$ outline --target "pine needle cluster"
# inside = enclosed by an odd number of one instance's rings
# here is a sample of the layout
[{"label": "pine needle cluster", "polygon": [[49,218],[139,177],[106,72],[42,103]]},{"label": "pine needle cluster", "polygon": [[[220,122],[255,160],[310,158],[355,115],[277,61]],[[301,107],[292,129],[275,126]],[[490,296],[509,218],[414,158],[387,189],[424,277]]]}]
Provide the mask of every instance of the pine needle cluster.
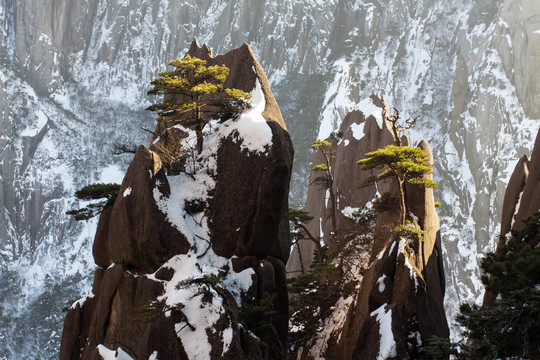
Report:
[{"label": "pine needle cluster", "polygon": [[159,77],[151,82],[152,88],[148,91],[148,95],[164,95],[164,100],[153,104],[146,109],[157,112],[159,122],[177,121],[184,126],[195,130],[197,137],[197,152],[201,154],[203,143],[203,129],[210,119],[217,118],[224,120],[236,117],[242,110],[251,107],[251,94],[238,89],[225,88],[223,84],[229,75],[229,69],[224,65],[206,66],[206,61],[192,56],[188,54],[182,59],[175,59],[168,64],[176,69],[170,71],[158,72]]}]

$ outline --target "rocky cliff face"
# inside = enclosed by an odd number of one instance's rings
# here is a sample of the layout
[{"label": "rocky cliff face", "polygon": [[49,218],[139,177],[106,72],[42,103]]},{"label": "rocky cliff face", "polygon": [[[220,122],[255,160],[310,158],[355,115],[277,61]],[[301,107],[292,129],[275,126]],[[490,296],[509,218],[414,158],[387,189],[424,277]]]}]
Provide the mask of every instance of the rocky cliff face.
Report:
[{"label": "rocky cliff face", "polygon": [[[507,237],[512,230],[520,231],[525,227],[524,221],[540,209],[540,198],[538,194],[538,187],[540,183],[540,131],[539,129],[530,160],[524,154],[519,160],[511,176],[506,189],[504,198],[499,240],[496,251],[506,243]],[[498,295],[486,290],[483,302],[483,306],[491,306]],[[532,248],[537,244],[531,244]]]},{"label": "rocky cliff face", "polygon": [[[409,2],[390,0],[383,5],[373,0],[294,1],[210,0],[161,1],[1,0],[0,5],[0,180],[4,190],[0,195],[0,293],[1,320],[0,357],[57,357],[64,300],[74,291],[84,294],[90,286],[92,265],[91,244],[98,223],[77,224],[63,214],[78,203],[72,193],[91,182],[120,182],[131,160],[128,156],[111,157],[115,142],[140,144],[147,141],[140,128],[151,128],[154,118],[142,110],[148,105],[146,93],[150,79],[171,59],[181,54],[195,36],[221,53],[248,41],[265,69],[297,149],[290,197],[297,208],[304,204],[311,165],[310,145],[316,137],[326,138],[355,106],[374,91],[382,93],[406,116],[421,116],[413,143],[427,138],[435,156],[436,181],[440,184],[441,229],[447,236],[442,249],[447,260],[448,310],[452,315],[460,302],[481,300],[482,287],[476,260],[495,247],[506,182],[520,155],[531,151],[538,124],[537,74],[532,70],[538,62],[538,22],[540,9],[534,0],[474,1],[465,0]],[[29,344],[28,335],[37,340]]]},{"label": "rocky cliff face", "polygon": [[506,0],[501,8],[500,35],[496,41],[496,46],[500,53],[504,68],[510,82],[515,85],[516,93],[521,100],[526,114],[531,118],[540,118],[540,105],[538,96],[540,88],[540,78],[536,71],[531,71],[540,65],[540,57],[539,53],[540,47],[540,16],[536,3],[531,0],[512,1]]},{"label": "rocky cliff face", "polygon": [[[526,163],[526,158],[519,162],[516,167],[517,171],[512,175],[519,176],[521,172],[519,165],[521,162],[525,168],[523,171],[523,179],[520,185],[524,185],[521,192],[519,194],[519,200],[514,207],[514,211],[515,216],[511,227],[516,230],[522,230],[525,224],[522,222],[532,215],[540,209],[540,195],[538,192],[538,185],[540,182],[540,133],[539,131],[531,155],[530,162]],[[511,209],[511,198],[508,205]],[[513,189],[509,187],[508,191]]]},{"label": "rocky cliff face", "polygon": [[[351,216],[351,213],[370,202],[375,196],[392,190],[397,191],[394,184],[390,180],[366,186],[361,185],[364,178],[380,173],[380,171],[363,171],[356,163],[368,152],[394,143],[394,138],[391,131],[391,125],[383,119],[383,112],[389,110],[381,96],[373,95],[360,103],[356,109],[346,115],[340,129],[342,136],[339,140],[334,135],[326,139],[333,145],[330,151],[331,170],[334,181],[333,191],[336,197],[337,228],[346,231],[348,223],[343,215]],[[320,236],[323,242],[328,244],[332,234],[331,212],[334,211],[327,188],[315,180],[322,175],[319,171],[312,171],[310,175],[306,204],[303,209],[314,219],[305,224],[308,231],[316,237]],[[287,266],[288,276],[293,277],[299,274],[308,272],[316,245],[310,240],[300,240],[293,249]],[[314,154],[313,165],[324,163],[323,153],[321,149]],[[380,243],[387,241],[389,232],[381,233]],[[387,221],[390,228],[393,221]]]},{"label": "rocky cliff face", "polygon": [[[232,69],[225,85],[253,92],[253,107],[241,114],[238,119],[221,122],[214,120],[205,129],[205,149],[189,163],[185,174],[166,176],[158,154],[141,145],[128,169],[115,203],[101,215],[94,245],[94,255],[97,266],[91,293],[72,305],[65,320],[60,359],[103,359],[122,354],[127,358],[178,359],[282,359],[286,351],[288,301],[285,280],[285,263],[288,257],[288,190],[293,158],[292,143],[262,68],[247,44],[222,56],[214,56],[207,46],[200,47],[195,40],[188,54],[208,60],[208,65],[223,64]],[[158,125],[158,136],[179,128],[184,135],[184,144],[194,140],[194,131],[178,125],[168,129]],[[157,148],[164,137],[158,137],[152,144],[152,148]],[[265,312],[255,310],[263,305]]]},{"label": "rocky cliff face", "polygon": [[[406,203],[415,224],[424,231],[423,240],[415,241],[403,236],[393,234],[392,229],[399,224],[399,206],[379,207],[371,244],[365,248],[366,254],[354,260],[356,264],[345,274],[346,280],[357,284],[351,295],[342,295],[305,346],[297,349],[296,356],[300,359],[386,359],[419,358],[420,348],[434,336],[448,338],[449,330],[443,304],[445,289],[445,281],[439,219],[435,209],[433,190],[416,185],[408,185]],[[343,138],[333,141],[334,150],[333,175],[338,207],[338,235],[331,233],[329,200],[326,189],[320,189],[315,181],[311,182],[305,209],[315,218],[305,225],[332,248],[332,242],[347,232],[345,216],[367,205],[372,207],[374,198],[383,194],[397,195],[397,185],[390,180],[360,187],[362,180],[379,172],[361,170],[356,161],[364,157],[366,153],[394,143],[391,126],[382,115],[387,106],[383,99],[374,95],[360,103],[359,108],[346,116],[341,128]],[[308,271],[315,245],[312,241],[304,240],[295,246],[287,267],[289,277]],[[429,155],[429,163],[433,164],[434,159],[428,142],[422,141],[417,145]],[[314,165],[322,160],[320,150],[315,156]]]}]

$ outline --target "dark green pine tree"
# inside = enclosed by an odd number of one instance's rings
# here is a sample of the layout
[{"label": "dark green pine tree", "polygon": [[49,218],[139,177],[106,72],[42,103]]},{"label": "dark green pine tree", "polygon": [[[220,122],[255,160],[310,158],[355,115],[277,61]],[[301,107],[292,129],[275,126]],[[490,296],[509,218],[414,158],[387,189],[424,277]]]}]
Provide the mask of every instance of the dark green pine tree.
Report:
[{"label": "dark green pine tree", "polygon": [[108,206],[112,206],[118,194],[120,188],[120,184],[111,184],[96,183],[87,186],[77,191],[74,196],[81,200],[102,200],[98,202],[90,204],[80,209],[73,209],[66,212],[66,214],[74,217],[74,219],[78,221],[87,220],[98,215]]},{"label": "dark green pine tree", "polygon": [[540,359],[540,250],[538,246],[540,238],[540,212],[525,221],[525,228],[520,231],[513,231],[510,240],[495,253],[488,253],[481,263],[481,267],[485,273],[482,279],[487,289],[499,295],[492,306],[481,307],[477,305],[463,304],[460,309],[460,314],[457,318],[458,322],[467,329],[465,334],[468,338],[467,345],[462,345],[461,358],[482,359]]}]

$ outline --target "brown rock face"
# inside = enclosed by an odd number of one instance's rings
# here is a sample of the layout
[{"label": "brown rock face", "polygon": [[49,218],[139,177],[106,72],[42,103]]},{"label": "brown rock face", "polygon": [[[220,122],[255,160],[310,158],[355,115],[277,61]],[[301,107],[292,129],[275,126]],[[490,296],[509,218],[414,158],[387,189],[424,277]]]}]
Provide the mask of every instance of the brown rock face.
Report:
[{"label": "brown rock face", "polygon": [[[219,139],[216,153],[211,153],[212,161],[199,158],[197,162],[216,165],[211,169],[203,167],[204,174],[192,176],[194,184],[207,189],[206,197],[187,202],[179,195],[183,190],[178,181],[166,176],[158,155],[141,145],[127,172],[114,205],[102,212],[94,245],[94,258],[99,268],[96,273],[91,296],[68,311],[64,327],[60,359],[102,359],[100,344],[111,350],[120,348],[134,358],[149,358],[155,351],[159,359],[189,359],[199,346],[209,346],[208,359],[281,359],[285,356],[288,320],[288,302],[285,273],[289,245],[288,222],[288,189],[293,157],[292,143],[263,71],[247,44],[222,56],[214,56],[208,46],[201,47],[194,41],[188,54],[207,60],[209,65],[224,64],[231,70],[225,86],[251,91],[258,85],[263,94],[265,107],[261,114],[271,131],[272,142],[261,152],[246,150],[241,144],[250,140],[234,132]],[[239,305],[256,304],[272,296],[271,308],[277,315],[271,316],[240,310]],[[178,225],[175,215],[168,212],[171,206],[181,213],[180,219],[192,218],[200,229],[194,233]],[[208,329],[200,322],[189,321],[197,310],[212,320]],[[171,132],[159,123],[155,133]],[[251,318],[265,324],[258,329]],[[212,181],[196,183],[210,176]],[[250,282],[246,285],[239,285],[233,281]],[[175,299],[180,294],[186,294],[184,298]],[[211,273],[219,280],[208,278]]]},{"label": "brown rock face", "polygon": [[520,202],[521,197],[528,179],[529,171],[529,161],[526,155],[523,155],[516,165],[508,183],[504,196],[502,213],[500,234],[503,236],[510,231],[515,220],[515,215],[519,209],[517,207]]},{"label": "brown rock face", "polygon": [[107,209],[100,218],[93,248],[94,258],[97,265],[106,268],[114,263],[122,264],[135,271],[145,273],[154,273],[163,263],[174,255],[187,252],[189,244],[183,235],[166,220],[165,216],[158,208],[154,199],[154,189],[160,184],[161,194],[169,192],[167,180],[158,156],[141,145],[127,171],[117,198],[112,208]]},{"label": "brown rock face", "polygon": [[[366,153],[394,143],[394,139],[391,129],[390,124],[383,120],[382,115],[383,111],[388,111],[387,106],[383,99],[373,94],[366,102],[371,105],[370,109],[379,111],[377,117],[371,113],[364,114],[361,110],[352,111],[345,116],[340,129],[343,138],[339,141],[332,137],[328,138],[335,150],[331,157],[331,164],[334,181],[334,192],[338,200],[337,217],[337,228],[345,231],[348,224],[343,218],[342,213],[348,207],[356,208],[364,205],[374,198],[377,193],[382,194],[386,192],[397,193],[397,188],[391,179],[366,186],[361,185],[365,178],[378,175],[380,170],[366,171],[355,163],[365,157]],[[322,175],[321,171],[313,171],[310,176],[306,204],[304,208],[314,219],[305,224],[312,235],[319,236],[328,244],[332,232],[331,217],[331,203],[327,200],[326,188],[316,182],[316,178]],[[308,271],[311,263],[315,246],[311,240],[301,240],[293,249],[287,267],[287,277],[293,277]],[[377,228],[377,243],[383,244],[389,240],[390,228]],[[379,214],[386,224],[397,220],[395,210]],[[325,161],[320,149],[314,156],[313,165],[321,164]]]},{"label": "brown rock face", "polygon": [[539,129],[528,167],[529,173],[524,186],[520,204],[516,214],[513,229],[518,230],[523,229],[523,221],[534,214],[534,213],[540,209],[540,191],[537,190],[540,183],[540,131]]},{"label": "brown rock face", "polygon": [[[340,304],[351,304],[344,306],[337,304],[323,326],[324,330],[316,333],[306,347],[297,352],[298,359],[312,359],[321,357],[328,359],[376,359],[382,356],[387,359],[419,358],[419,346],[426,343],[433,336],[448,338],[449,331],[443,305],[445,284],[438,216],[435,209],[433,189],[408,184],[406,188],[406,201],[409,217],[424,234],[423,240],[419,241],[392,236],[392,229],[399,224],[399,206],[391,206],[378,214],[375,227],[371,253],[366,255],[369,260],[366,269],[353,275],[360,288]],[[357,208],[364,205],[378,193],[382,195],[385,191],[397,196],[397,189],[392,180],[360,188],[359,183],[365,177],[379,173],[362,171],[355,161],[365,157],[366,153],[395,142],[388,123],[382,129],[378,126],[376,117],[355,111],[347,115],[342,125],[343,139],[339,141],[332,140],[336,150],[332,164],[335,189],[339,199],[338,215],[347,207]],[[306,208],[314,218],[308,226],[317,235],[322,230],[326,242],[330,241],[329,230],[329,210],[325,197],[326,189],[316,188],[313,184],[309,187]],[[301,244],[300,251],[294,249],[287,269],[297,273],[307,269],[314,249]],[[417,145],[429,155],[429,162],[434,163],[431,150],[426,140]],[[372,95],[371,102],[381,110],[387,106],[382,100]],[[339,216],[338,231],[347,231],[347,223]],[[322,162],[321,154],[315,154],[314,165]],[[299,260],[299,252],[306,261],[302,264]],[[409,143],[405,137],[404,146]]]},{"label": "brown rock face", "polygon": [[210,228],[215,239],[213,247],[217,254],[225,257],[255,255],[259,257],[272,256],[285,263],[289,255],[289,233],[287,212],[282,211],[287,208],[290,172],[294,153],[291,140],[277,103],[270,89],[268,80],[261,66],[255,57],[250,47],[246,44],[223,55],[214,56],[208,45],[200,47],[196,39],[191,45],[188,54],[207,61],[207,66],[224,65],[230,69],[230,74],[224,83],[224,87],[241,89],[248,92],[253,90],[258,82],[264,95],[265,107],[262,114],[272,131],[272,145],[265,154],[255,154],[241,149],[241,144],[230,138],[222,142],[217,159],[216,189],[209,205]]},{"label": "brown rock face", "polygon": [[[339,341],[330,344],[326,353],[328,358],[361,359],[374,359],[380,354],[388,353],[393,355],[388,359],[417,358],[420,344],[424,344],[433,336],[448,338],[449,331],[443,305],[445,283],[441,249],[438,217],[435,210],[432,189],[409,184],[407,188],[407,207],[417,218],[418,226],[425,231],[424,240],[416,244],[401,238],[394,238],[385,246],[383,251],[373,262],[361,280],[361,287],[358,293],[354,295],[354,307],[350,308],[344,326],[336,330],[336,335],[340,334]],[[381,338],[390,334],[377,336],[372,334],[378,332],[385,322],[391,328],[393,340],[392,346],[383,348],[384,343]],[[423,141],[418,146],[429,154],[432,162],[431,151],[427,142]]]},{"label": "brown rock face", "polygon": [[[160,353],[171,358],[188,359],[182,349],[182,344],[174,330],[175,316],[167,318],[161,317],[156,323],[133,320],[139,315],[133,309],[146,305],[157,298],[163,290],[163,286],[159,283],[144,277],[136,277],[120,265],[115,266],[106,270],[100,269],[96,270],[94,283],[92,291],[95,295],[84,302],[82,306],[77,305],[69,311],[65,320],[60,359],[100,359],[95,353],[97,345],[102,344],[111,349],[116,349],[121,346],[128,354],[145,354],[148,350],[148,345],[159,342],[166,346],[160,348]],[[160,336],[153,336],[156,332]]]},{"label": "brown rock face", "polygon": [[288,191],[293,158],[293,147],[279,108],[271,91],[264,71],[247,44],[224,55],[215,57],[206,47],[200,48],[195,41],[188,52],[207,61],[207,65],[226,65],[230,70],[230,75],[223,85],[251,92],[258,82],[264,95],[265,107],[262,114],[272,131],[272,144],[265,153],[251,153],[241,149],[241,145],[232,138],[225,139],[221,144],[218,152],[216,182],[214,193],[208,204],[209,227],[213,241],[212,246],[216,254],[229,258],[233,256],[244,257],[255,256],[262,265],[266,260],[273,264],[273,273],[257,273],[259,284],[275,283],[271,288],[265,287],[265,291],[259,291],[259,299],[276,293],[275,304],[278,315],[272,320],[275,334],[267,334],[277,346],[275,355],[278,359],[286,351],[285,347],[288,323],[288,304],[285,280],[285,264],[289,256]]},{"label": "brown rock face", "polygon": [[[254,255],[260,258],[267,256],[272,256],[285,263],[289,256],[288,220],[287,213],[282,210],[287,209],[288,183],[284,183],[283,179],[287,179],[291,171],[292,153],[287,153],[287,149],[293,148],[278,146],[271,150],[272,156],[263,156],[243,154],[238,143],[231,140],[227,140],[222,143],[218,156],[218,169],[215,193],[209,204],[212,209],[210,216],[210,228],[216,241],[213,245],[214,250],[217,254],[225,257]],[[281,127],[275,126],[278,134],[282,132]],[[283,144],[282,140],[277,142]]]}]

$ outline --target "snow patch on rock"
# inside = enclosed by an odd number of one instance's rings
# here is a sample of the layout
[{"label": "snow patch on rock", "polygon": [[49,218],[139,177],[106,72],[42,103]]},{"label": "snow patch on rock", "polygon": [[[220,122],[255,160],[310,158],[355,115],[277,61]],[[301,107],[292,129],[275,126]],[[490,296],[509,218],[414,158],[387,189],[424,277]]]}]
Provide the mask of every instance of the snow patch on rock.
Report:
[{"label": "snow patch on rock", "polygon": [[[188,161],[186,165],[188,174],[182,173],[176,176],[169,176],[170,194],[167,198],[161,194],[158,189],[154,189],[154,198],[158,207],[166,216],[167,220],[183,234],[192,246],[187,254],[176,255],[166,262],[162,267],[173,269],[174,275],[170,281],[164,281],[165,292],[157,299],[164,302],[168,308],[179,307],[185,315],[185,320],[175,325],[175,329],[190,359],[209,359],[211,349],[209,336],[221,336],[224,353],[229,349],[233,338],[232,323],[220,334],[216,334],[215,325],[225,314],[222,297],[211,284],[203,283],[193,284],[193,280],[200,280],[212,275],[219,277],[220,285],[230,291],[239,306],[241,306],[241,296],[252,284],[253,269],[249,268],[239,273],[234,271],[231,259],[219,256],[212,250],[207,218],[203,212],[191,215],[185,211],[184,204],[189,200],[207,201],[216,184],[212,176],[217,172],[217,154],[221,141],[235,132],[239,133],[242,146],[250,151],[263,152],[266,146],[271,145],[271,132],[266,122],[258,124],[254,116],[242,114],[239,123],[231,120],[224,123],[213,121],[205,129],[205,138],[203,151],[195,161]],[[264,97],[262,102],[257,99],[254,108],[246,112],[261,115],[264,104]],[[189,135],[184,141],[190,144],[196,141],[196,136],[193,130],[181,127]],[[203,299],[203,292],[212,295],[210,301]],[[159,282],[153,274],[147,277]],[[170,316],[170,310],[166,310],[165,315]],[[254,92],[260,91],[260,85]],[[242,124],[248,124],[244,129]],[[249,125],[252,120],[254,124]]]},{"label": "snow patch on rock", "polygon": [[266,104],[264,95],[259,81],[257,78],[255,88],[252,92],[252,107],[241,114],[238,120],[226,122],[223,131],[224,136],[231,134],[235,134],[241,143],[241,148],[251,152],[262,153],[266,152],[267,148],[272,145],[272,131],[262,114],[265,109]]},{"label": "snow patch on rock", "polygon": [[385,310],[387,304],[385,303],[377,309],[375,311],[371,312],[370,316],[376,316],[376,319],[379,324],[380,344],[379,348],[379,352],[377,356],[377,360],[384,360],[393,357],[397,356],[397,349],[395,340],[393,335],[392,326],[392,309]]},{"label": "snow patch on rock", "polygon": [[46,125],[47,125],[48,119],[47,115],[42,111],[38,111],[37,113],[36,111],[36,121],[33,123],[28,127],[21,132],[20,135],[26,137],[33,137],[39,134]]},{"label": "snow patch on rock", "polygon": [[409,270],[410,278],[414,280],[415,285],[415,289],[417,289],[419,284],[418,281],[418,276],[414,269],[412,265],[409,261],[407,256],[405,254],[405,249],[404,251],[407,241],[407,240],[403,238],[401,238],[399,243],[398,254],[403,254],[404,258],[404,266],[406,266]]},{"label": "snow patch on rock", "polygon": [[359,141],[363,138],[365,134],[364,132],[365,122],[361,122],[363,123],[357,124],[355,123],[350,126],[351,131],[354,138]]},{"label": "snow patch on rock", "polygon": [[[371,116],[374,117],[380,129],[383,129],[383,125],[382,108],[374,104],[372,98],[366,98],[354,107],[353,110],[357,110],[362,112],[366,119]],[[366,123],[361,123],[364,124]]]},{"label": "snow patch on rock", "polygon": [[127,187],[123,193],[123,197],[125,197],[129,196],[132,192],[132,188],[130,187],[128,187],[128,189]]},{"label": "snow patch on rock", "polygon": [[82,298],[78,300],[71,305],[71,308],[74,309],[79,305],[81,308],[86,301],[86,300],[94,297],[95,296],[92,291],[92,289],[90,289],[86,295]]},{"label": "snow patch on rock", "polygon": [[106,347],[102,344],[101,344],[97,346],[97,347],[99,354],[102,358],[104,360],[133,360],[133,358],[126,352],[119,347],[117,350],[112,350]]},{"label": "snow patch on rock", "polygon": [[385,291],[385,284],[384,282],[387,277],[386,274],[384,274],[377,280],[377,284],[379,292],[381,292],[381,293]]},{"label": "snow patch on rock", "polygon": [[349,218],[352,218],[354,213],[359,211],[361,209],[358,207],[354,207],[346,206],[345,208],[341,210],[341,213],[345,216]]}]

